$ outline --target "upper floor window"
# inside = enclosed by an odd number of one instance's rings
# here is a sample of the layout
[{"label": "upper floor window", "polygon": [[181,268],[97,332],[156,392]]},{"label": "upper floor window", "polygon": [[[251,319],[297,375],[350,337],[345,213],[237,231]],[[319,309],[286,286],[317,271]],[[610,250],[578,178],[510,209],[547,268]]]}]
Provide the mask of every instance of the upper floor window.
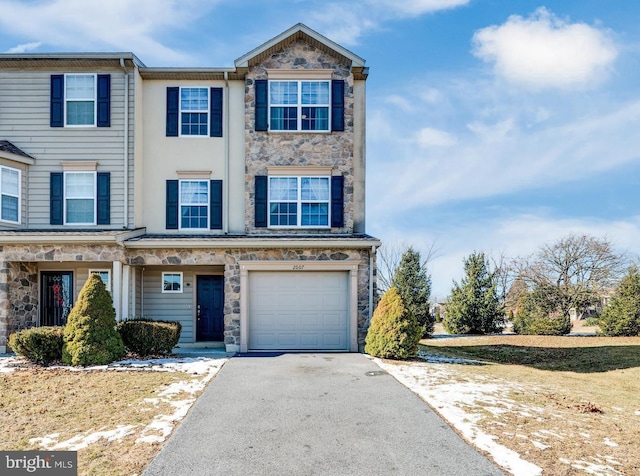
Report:
[{"label": "upper floor window", "polygon": [[65,224],[79,224],[94,225],[96,212],[96,172],[65,172],[64,182]]},{"label": "upper floor window", "polygon": [[0,167],[0,220],[13,223],[20,223],[20,200],[21,178],[21,174],[19,170],[6,167]]},{"label": "upper floor window", "polygon": [[269,178],[269,227],[329,227],[330,221],[329,213],[330,209],[330,184],[329,177],[287,177],[275,176]]},{"label": "upper floor window", "polygon": [[181,135],[208,136],[209,134],[208,122],[209,108],[209,92],[208,88],[180,88],[180,125]]},{"label": "upper floor window", "polygon": [[330,81],[269,81],[269,90],[270,129],[276,131],[290,130],[295,131],[329,131],[330,91]]},{"label": "upper floor window", "polygon": [[111,111],[111,76],[107,74],[70,73],[51,75],[50,106],[50,127],[110,127]]},{"label": "upper floor window", "polygon": [[96,76],[92,74],[67,74],[65,77],[65,117],[67,126],[94,126],[96,122]]},{"label": "upper floor window", "polygon": [[209,226],[209,180],[180,180],[180,228],[185,229],[207,229]]}]

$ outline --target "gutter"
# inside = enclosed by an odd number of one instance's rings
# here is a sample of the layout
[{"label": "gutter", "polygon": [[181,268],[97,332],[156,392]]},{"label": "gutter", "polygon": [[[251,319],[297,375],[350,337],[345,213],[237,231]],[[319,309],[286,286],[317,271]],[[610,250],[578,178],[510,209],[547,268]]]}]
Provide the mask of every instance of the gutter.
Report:
[{"label": "gutter", "polygon": [[338,248],[367,249],[380,246],[381,242],[375,239],[371,240],[357,239],[353,240],[343,239],[313,239],[257,238],[237,238],[193,239],[153,238],[127,241],[123,244],[126,248],[135,249],[180,248],[192,248],[201,249],[205,248],[222,249],[255,248],[259,249],[296,248]]}]

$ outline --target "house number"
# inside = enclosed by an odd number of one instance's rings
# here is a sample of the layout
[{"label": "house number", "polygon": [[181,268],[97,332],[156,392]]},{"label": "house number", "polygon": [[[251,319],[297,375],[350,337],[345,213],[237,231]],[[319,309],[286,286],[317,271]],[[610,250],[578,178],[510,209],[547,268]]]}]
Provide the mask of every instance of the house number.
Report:
[{"label": "house number", "polygon": [[295,270],[302,270],[304,269],[304,265],[300,264],[301,265],[293,265],[292,269]]}]

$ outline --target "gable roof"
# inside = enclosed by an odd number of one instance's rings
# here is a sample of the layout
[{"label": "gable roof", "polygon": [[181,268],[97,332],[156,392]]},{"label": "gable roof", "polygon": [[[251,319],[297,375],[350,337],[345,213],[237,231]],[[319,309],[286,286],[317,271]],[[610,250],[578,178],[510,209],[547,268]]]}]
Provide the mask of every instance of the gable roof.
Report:
[{"label": "gable roof", "polygon": [[247,68],[260,62],[268,56],[282,49],[292,42],[298,39],[302,39],[317,48],[330,54],[346,61],[350,65],[353,72],[361,76],[365,80],[369,70],[365,66],[365,60],[343,47],[301,23],[299,23],[249,52],[235,61],[236,68]]},{"label": "gable roof", "polygon": [[0,158],[6,159],[31,165],[35,164],[35,159],[31,156],[17,147],[9,141],[5,140],[0,140]]}]

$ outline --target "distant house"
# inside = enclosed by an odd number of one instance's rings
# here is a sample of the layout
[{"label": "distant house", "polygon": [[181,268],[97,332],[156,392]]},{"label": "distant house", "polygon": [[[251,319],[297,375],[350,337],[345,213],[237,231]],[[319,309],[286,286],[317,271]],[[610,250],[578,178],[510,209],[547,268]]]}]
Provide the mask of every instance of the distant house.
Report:
[{"label": "distant house", "polygon": [[375,252],[381,242],[365,233],[365,86],[368,72],[363,59],[300,23],[243,56],[230,68],[146,67],[133,53],[0,54],[0,352],[12,332],[31,326],[63,325],[88,274],[97,272],[111,291],[118,320],[138,316],[181,321],[183,328],[180,344],[202,343],[225,346],[228,351],[291,350],[357,351],[363,345],[375,294]]}]

